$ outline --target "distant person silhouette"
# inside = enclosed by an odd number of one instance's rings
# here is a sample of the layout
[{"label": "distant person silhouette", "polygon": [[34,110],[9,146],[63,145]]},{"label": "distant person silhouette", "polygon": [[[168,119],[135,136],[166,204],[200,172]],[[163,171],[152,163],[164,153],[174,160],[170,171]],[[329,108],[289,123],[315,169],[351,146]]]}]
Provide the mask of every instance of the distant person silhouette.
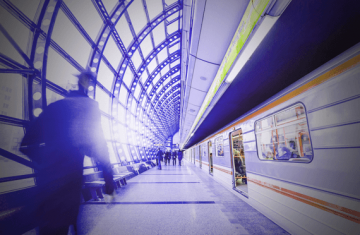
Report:
[{"label": "distant person silhouette", "polygon": [[161,170],[161,161],[163,161],[163,152],[159,147],[158,150],[157,154],[158,164],[158,169]]},{"label": "distant person silhouette", "polygon": [[165,149],[165,154],[164,158],[165,162],[164,160],[166,166],[167,164],[167,159],[168,153]]},{"label": "distant person silhouette", "polygon": [[94,158],[102,172],[105,180],[105,194],[112,194],[114,190],[113,177],[107,145],[104,136],[101,125],[101,116],[98,103],[90,98],[86,95],[90,80],[95,78],[93,74],[89,71],[83,71],[78,77],[79,90],[75,91],[70,91],[67,97],[63,99],[50,104],[30,126],[23,139],[21,145],[20,150],[30,158],[38,167],[36,182],[38,189],[38,205],[36,214],[38,222],[40,234],[67,234],[69,225],[73,224],[76,231],[76,222],[79,210],[81,194],[84,156],[86,155]]},{"label": "distant person silhouette", "polygon": [[178,156],[179,166],[181,166],[181,162],[183,157],[183,151],[179,150],[178,152]]},{"label": "distant person silhouette", "polygon": [[176,164],[177,153],[175,149],[172,153],[173,165],[177,165]]}]

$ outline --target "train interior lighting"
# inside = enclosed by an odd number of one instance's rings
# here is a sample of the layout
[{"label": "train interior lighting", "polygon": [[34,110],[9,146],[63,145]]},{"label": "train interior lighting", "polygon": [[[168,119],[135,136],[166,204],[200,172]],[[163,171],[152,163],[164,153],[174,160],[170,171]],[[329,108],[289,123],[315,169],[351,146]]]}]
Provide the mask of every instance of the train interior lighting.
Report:
[{"label": "train interior lighting", "polygon": [[246,168],[245,155],[243,141],[242,131],[240,130],[231,133],[231,145],[232,159],[232,163],[234,175],[234,187],[235,189],[239,189],[242,193],[248,193],[247,185]]}]

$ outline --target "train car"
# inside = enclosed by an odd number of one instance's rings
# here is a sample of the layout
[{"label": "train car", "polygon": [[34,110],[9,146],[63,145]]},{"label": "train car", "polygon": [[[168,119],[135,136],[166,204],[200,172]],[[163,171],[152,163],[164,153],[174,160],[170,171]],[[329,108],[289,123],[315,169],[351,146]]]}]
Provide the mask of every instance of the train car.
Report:
[{"label": "train car", "polygon": [[357,234],[360,230],[360,175],[358,159],[360,154],[360,43],[334,58],[236,120],[186,150],[185,158],[201,168],[216,180],[235,193],[245,201],[291,233],[296,234]]}]

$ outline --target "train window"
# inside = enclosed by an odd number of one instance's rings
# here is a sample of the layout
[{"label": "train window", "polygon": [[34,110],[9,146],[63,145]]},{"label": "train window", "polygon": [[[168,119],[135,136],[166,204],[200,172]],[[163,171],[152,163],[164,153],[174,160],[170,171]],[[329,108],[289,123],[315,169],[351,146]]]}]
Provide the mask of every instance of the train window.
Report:
[{"label": "train window", "polygon": [[218,137],[215,140],[216,153],[216,157],[223,157],[224,155],[223,141],[223,137],[222,135]]},{"label": "train window", "polygon": [[268,117],[257,122],[256,127],[256,131],[259,131],[268,129],[273,127],[274,125],[273,116],[269,117]]},{"label": "train window", "polygon": [[313,154],[304,106],[301,104],[296,104],[296,105],[281,111],[264,119],[256,121],[255,126],[258,155],[261,160],[273,160],[297,162],[309,162],[313,159]]},{"label": "train window", "polygon": [[305,118],[305,111],[303,106],[301,105],[297,105],[295,106],[290,108],[275,115],[275,121],[277,126],[282,125],[301,119]]}]

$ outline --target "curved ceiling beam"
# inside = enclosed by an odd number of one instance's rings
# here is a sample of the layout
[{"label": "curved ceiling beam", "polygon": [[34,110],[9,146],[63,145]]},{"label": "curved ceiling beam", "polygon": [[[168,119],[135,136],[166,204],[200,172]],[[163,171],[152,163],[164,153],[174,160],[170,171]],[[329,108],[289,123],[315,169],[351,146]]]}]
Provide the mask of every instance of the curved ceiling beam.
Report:
[{"label": "curved ceiling beam", "polygon": [[[166,65],[169,65],[179,59],[180,59],[180,56],[181,52],[182,51],[178,50],[176,51],[170,55],[169,56],[166,60],[162,61],[152,72],[145,81],[145,83],[143,84],[145,88],[146,89],[154,79],[161,71]],[[141,73],[140,74],[141,76]]]},{"label": "curved ceiling beam", "polygon": [[[156,84],[156,86],[154,86],[150,92],[149,96],[151,100],[153,97],[155,93],[156,95],[156,91],[159,86],[170,76],[176,73],[180,70],[181,65],[180,64],[172,68],[163,76],[162,76]],[[154,98],[157,99],[159,98]]]},{"label": "curved ceiling beam", "polygon": [[[152,100],[154,94],[156,94],[156,88],[154,87],[149,93],[149,95],[146,95],[146,91],[147,90],[142,90],[139,101],[137,104],[137,114],[140,112],[139,105],[141,105],[145,94],[147,97],[148,100],[147,100],[144,108],[147,109],[149,105],[150,106],[155,110],[156,113],[155,106],[151,100]],[[171,69],[161,78],[159,80],[157,84],[158,84],[159,86],[160,82],[164,82],[168,77],[178,72],[180,68],[180,65],[177,65],[177,66]],[[160,117],[158,114],[157,116],[160,118]],[[156,98],[154,99],[159,99],[157,98]],[[166,127],[165,125],[164,128]]]},{"label": "curved ceiling beam", "polygon": [[[140,32],[138,37],[134,39],[129,48],[130,48],[129,52],[127,51],[118,34],[114,27],[132,1],[125,6],[124,1],[117,4],[112,12],[111,16],[107,13],[105,8],[100,0],[95,0],[98,7],[97,9],[104,20],[105,23],[98,38],[95,48],[92,52],[92,56],[90,57],[89,66],[94,71],[98,72],[100,61],[101,61],[103,52],[109,37],[111,35],[116,42],[120,50],[123,54],[124,58],[118,69],[119,72],[114,74],[116,79],[115,79],[115,85],[118,80],[122,80],[123,74],[128,64],[132,70],[135,75],[134,79],[138,80],[137,79],[135,68],[131,60],[131,57],[133,53],[131,50],[136,50],[140,45],[143,39],[160,23],[165,19],[181,9],[181,8],[176,5],[170,7],[156,18]],[[95,96],[95,89],[93,89],[90,95]],[[169,40],[173,40],[171,37]],[[131,87],[129,87],[129,88],[131,92]],[[134,83],[134,88],[136,85]],[[120,86],[117,87],[120,89]]]},{"label": "curved ceiling beam", "polygon": [[167,93],[167,94],[163,99],[160,104],[159,103],[157,107],[156,107],[158,111],[163,110],[164,105],[166,105],[171,100],[174,98],[174,94],[176,94],[181,93],[179,89],[181,88],[180,84],[179,84],[175,86]]},{"label": "curved ceiling beam", "polygon": [[[98,6],[97,9],[104,21],[103,27],[98,37],[95,49],[93,51],[92,55],[89,60],[89,66],[94,72],[94,66],[98,72],[100,61],[104,60],[103,53],[105,47],[109,37],[111,35],[115,41],[124,56],[123,60],[115,71],[111,68],[110,64],[105,62],[113,73],[115,78],[112,87],[113,93],[115,95],[116,85],[120,79],[121,83],[123,77],[125,69],[129,66],[135,76],[132,82],[132,86],[128,87],[129,93],[127,99],[128,100],[126,108],[133,98],[130,94],[133,94],[139,77],[139,71],[136,71],[131,59],[134,52],[140,45],[142,41],[153,29],[168,17],[181,9],[181,4],[174,4],[165,9],[164,12],[159,15],[148,24],[143,29],[134,39],[128,48],[125,47],[114,27],[119,20],[126,11],[127,7],[133,2],[131,1],[126,5],[126,1],[121,1],[115,6],[110,15],[106,12],[105,8],[100,0],[94,0],[94,3]],[[175,39],[170,37],[166,43],[161,45],[149,55],[147,59],[154,57],[155,52],[161,51],[161,47],[165,48],[169,44]],[[158,120],[151,120],[151,126],[159,128],[158,124],[163,127],[164,124],[161,125],[161,119],[159,115],[156,116]],[[138,70],[148,66],[149,60],[148,62],[144,61]],[[113,110],[117,112],[114,108],[117,109],[117,100],[116,105],[111,105],[111,114]],[[118,96],[112,95],[113,104],[115,104],[115,98],[118,99]],[[137,102],[137,107],[141,104],[143,97],[141,101]],[[140,86],[143,93],[146,88]],[[93,98],[95,95],[95,89],[93,89]],[[117,88],[120,89],[120,83]],[[154,118],[153,114],[150,119]],[[126,117],[130,118],[129,117],[128,113]],[[157,138],[161,138],[159,135]]]},{"label": "curved ceiling beam", "polygon": [[[161,95],[165,94],[165,93],[170,87],[171,86],[180,80],[180,75],[177,76],[169,81],[160,91],[160,92],[157,93],[160,99],[159,101],[161,101],[163,98],[163,96]],[[155,106],[157,106],[160,104],[158,103],[154,103]]]}]

